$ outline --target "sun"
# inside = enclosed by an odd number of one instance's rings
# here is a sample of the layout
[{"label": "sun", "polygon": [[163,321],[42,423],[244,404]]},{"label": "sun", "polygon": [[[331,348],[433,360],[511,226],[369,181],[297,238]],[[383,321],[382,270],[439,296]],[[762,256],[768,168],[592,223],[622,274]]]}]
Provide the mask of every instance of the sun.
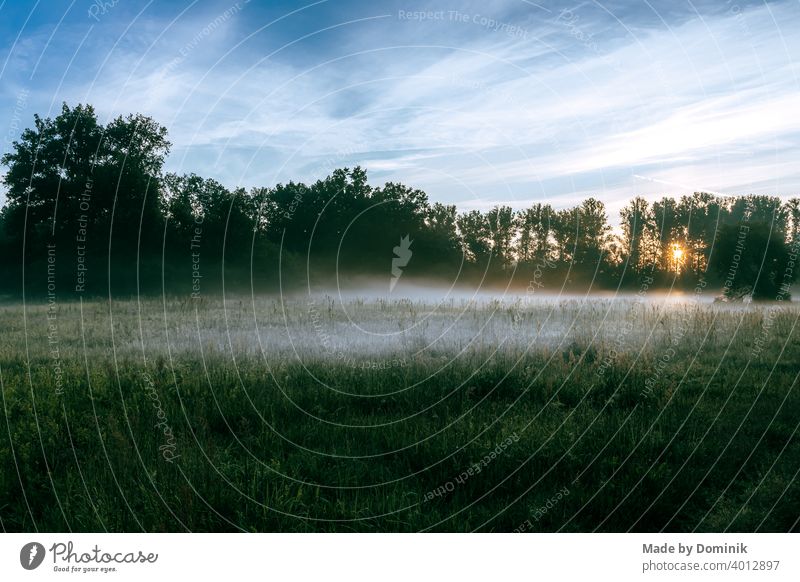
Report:
[{"label": "sun", "polygon": [[674,268],[676,275],[680,275],[685,252],[678,242],[671,245],[672,249],[672,260]]}]

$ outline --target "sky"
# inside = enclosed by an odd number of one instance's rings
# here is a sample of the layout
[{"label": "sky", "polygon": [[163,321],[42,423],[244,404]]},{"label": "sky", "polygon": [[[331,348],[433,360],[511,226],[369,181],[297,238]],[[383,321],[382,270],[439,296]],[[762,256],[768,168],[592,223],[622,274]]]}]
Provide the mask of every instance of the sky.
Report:
[{"label": "sky", "polygon": [[499,203],[521,208],[543,201],[562,209],[593,195],[606,203],[613,224],[620,207],[637,194],[650,199],[702,190],[734,195],[754,193],[792,196],[800,193],[800,81],[800,1],[613,1],[573,3],[519,0],[443,2],[332,0],[313,1],[0,0],[0,148],[5,153],[35,115],[55,117],[63,104],[92,103],[102,122],[137,111],[151,116],[168,129],[172,147],[165,170],[214,178],[232,188],[321,179],[337,167],[363,166],[374,185],[397,181],[425,190],[431,200],[483,211]]}]

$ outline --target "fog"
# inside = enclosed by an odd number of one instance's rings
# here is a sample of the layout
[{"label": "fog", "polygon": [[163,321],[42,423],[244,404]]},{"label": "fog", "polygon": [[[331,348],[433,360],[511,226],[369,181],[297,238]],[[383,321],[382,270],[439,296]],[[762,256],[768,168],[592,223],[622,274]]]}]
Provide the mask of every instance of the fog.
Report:
[{"label": "fog", "polygon": [[344,302],[357,300],[372,301],[408,301],[432,304],[466,301],[488,302],[497,301],[505,303],[524,302],[545,303],[563,301],[630,300],[638,297],[643,300],[661,303],[681,303],[689,301],[713,302],[717,294],[712,290],[703,290],[698,295],[691,290],[673,289],[642,289],[641,293],[628,289],[619,291],[607,290],[594,290],[580,292],[541,287],[531,283],[526,287],[515,286],[501,287],[495,285],[487,286],[446,285],[416,281],[410,282],[399,281],[391,292],[389,281],[378,281],[373,279],[353,281],[339,286],[309,287],[303,290],[283,294],[290,298],[315,297],[332,297]]},{"label": "fog", "polygon": [[[167,328],[148,333],[145,348],[157,353],[198,352],[225,357],[260,356],[267,362],[291,360],[300,362],[343,361],[357,367],[402,365],[417,358],[449,358],[473,352],[515,354],[538,350],[568,350],[575,345],[620,353],[661,350],[679,339],[682,345],[705,348],[743,334],[742,321],[747,318],[751,336],[759,330],[765,309],[796,310],[797,304],[754,305],[714,303],[714,293],[670,292],[567,294],[449,288],[407,284],[397,286],[392,293],[378,285],[303,291],[275,296],[240,296],[194,304],[181,310],[167,309]],[[142,346],[138,339],[131,336],[132,344]]]}]

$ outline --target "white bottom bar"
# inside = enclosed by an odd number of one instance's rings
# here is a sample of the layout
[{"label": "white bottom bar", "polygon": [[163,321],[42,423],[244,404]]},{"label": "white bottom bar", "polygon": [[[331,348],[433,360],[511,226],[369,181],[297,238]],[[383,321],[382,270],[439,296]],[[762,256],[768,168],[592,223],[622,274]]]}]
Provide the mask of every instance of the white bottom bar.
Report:
[{"label": "white bottom bar", "polygon": [[[800,580],[800,537],[789,534],[324,534],[5,534],[0,537],[0,580],[98,579],[111,580],[173,579],[199,581],[243,580],[259,578],[274,580],[379,581],[528,579],[533,580],[579,579],[624,581],[653,579],[722,580]],[[40,565],[31,571],[22,566],[39,561]],[[42,544],[32,552],[30,543]],[[40,556],[40,547],[46,550],[43,560]],[[129,564],[124,560],[144,560]]]}]

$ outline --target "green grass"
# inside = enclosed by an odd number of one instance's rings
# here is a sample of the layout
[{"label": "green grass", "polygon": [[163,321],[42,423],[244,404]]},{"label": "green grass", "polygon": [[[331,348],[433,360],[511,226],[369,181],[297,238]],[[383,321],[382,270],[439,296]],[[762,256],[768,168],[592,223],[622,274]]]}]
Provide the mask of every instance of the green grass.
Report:
[{"label": "green grass", "polygon": [[[5,531],[511,531],[525,524],[528,531],[797,531],[800,513],[797,373],[800,369],[798,306],[731,306],[591,301],[425,305],[407,302],[351,301],[345,314],[334,300],[319,299],[312,310],[305,300],[237,299],[222,303],[221,299],[66,303],[57,305],[58,343],[48,343],[47,305],[0,305],[0,365],[3,417],[0,427],[0,520]],[[60,382],[50,348],[59,348]],[[353,320],[366,331],[395,334],[374,336],[351,328]]]}]

